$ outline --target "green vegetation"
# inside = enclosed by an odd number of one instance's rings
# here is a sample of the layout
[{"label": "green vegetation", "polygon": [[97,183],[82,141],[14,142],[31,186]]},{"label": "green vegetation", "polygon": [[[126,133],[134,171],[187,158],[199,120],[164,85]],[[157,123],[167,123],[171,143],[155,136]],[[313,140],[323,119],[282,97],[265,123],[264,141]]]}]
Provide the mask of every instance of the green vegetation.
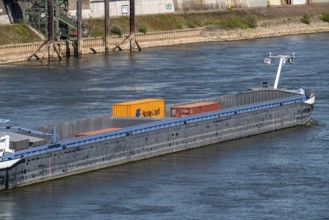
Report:
[{"label": "green vegetation", "polygon": [[182,29],[183,28],[182,24],[177,23],[176,25],[176,29]]},{"label": "green vegetation", "polygon": [[[136,32],[144,33],[175,30],[180,29],[194,28],[212,26],[216,26],[225,29],[233,29],[237,28],[242,29],[255,28],[257,24],[257,20],[261,20],[281,18],[280,13],[276,16],[272,14],[268,16],[262,11],[248,9],[250,10],[232,10],[218,11],[196,12],[162,14],[138,16],[135,17],[136,24],[135,28]],[[15,25],[4,25],[0,27],[0,45],[32,42],[41,40],[38,36],[23,24],[19,24]],[[110,30],[112,34],[121,36],[129,33],[129,16],[121,16],[117,17],[111,17],[110,22]],[[90,28],[89,37],[104,37],[104,19],[87,19],[86,22]],[[304,11],[299,14],[304,16],[299,20],[306,24],[310,23],[313,15],[307,14]],[[329,12],[321,14],[320,18],[324,21],[329,22]]]},{"label": "green vegetation", "polygon": [[195,28],[195,26],[192,22],[188,22],[187,25],[188,28]]},{"label": "green vegetation", "polygon": [[255,17],[251,16],[245,16],[247,17],[243,18],[243,20],[249,27],[250,28],[256,28],[257,24],[257,21]]},{"label": "green vegetation", "polygon": [[320,19],[326,22],[329,22],[329,12],[325,12],[321,15]]},{"label": "green vegetation", "polygon": [[[121,34],[128,33],[129,31],[129,17],[127,16],[123,16],[121,17],[111,18],[110,23],[110,29],[113,34],[119,35],[119,30],[115,30],[116,29],[121,29]],[[89,37],[103,37],[104,35],[104,20],[102,19],[89,19],[85,21],[88,23],[88,24],[90,28]],[[112,30],[114,28],[114,31],[117,31],[117,33],[113,33]],[[116,28],[113,27],[117,26]]]},{"label": "green vegetation", "polygon": [[183,26],[180,20],[177,16],[173,16],[170,14],[162,14],[161,17],[161,19],[165,21],[168,24],[175,27],[175,29],[182,29]]},{"label": "green vegetation", "polygon": [[309,14],[308,13],[304,14],[305,15],[301,18],[301,22],[306,24],[310,24],[310,21],[312,16]]},{"label": "green vegetation", "polygon": [[119,26],[115,25],[111,28],[111,33],[115,34],[121,37],[122,35],[122,30]]},{"label": "green vegetation", "polygon": [[41,41],[40,37],[30,30],[26,25],[20,24],[17,24],[13,25],[0,25],[0,45],[4,45],[22,43],[28,43],[37,41]]},{"label": "green vegetation", "polygon": [[[194,28],[211,26],[215,26],[226,29],[233,29],[238,28],[242,29],[255,28],[258,20],[275,19],[281,19],[283,15],[279,13],[274,15],[271,12],[268,16],[265,12],[258,9],[238,10],[233,10],[218,11],[196,12],[161,14],[146,15],[142,16],[138,15],[135,19],[136,24],[135,28],[137,32],[144,33],[175,30],[180,29]],[[5,25],[0,27],[0,45],[33,42],[41,40],[36,34],[23,24]],[[129,33],[129,16],[121,16],[117,17],[111,17],[110,22],[110,31],[115,35],[121,36]],[[87,19],[86,22],[90,28],[89,37],[104,37],[104,19]],[[304,15],[300,20],[304,23],[309,23],[313,17],[301,10],[300,16]],[[321,14],[320,18],[324,21],[329,22],[329,12]]]},{"label": "green vegetation", "polygon": [[[218,25],[223,28],[240,28],[244,29],[251,28],[255,28],[257,22],[255,17],[248,12],[240,11],[224,11],[222,12],[192,13],[187,15],[185,14],[164,14],[154,15],[136,16],[136,30],[141,33],[163,31],[182,29],[191,28],[201,27],[205,27],[211,25]],[[121,34],[125,34],[129,33],[129,17],[125,16],[112,18],[110,24],[112,33],[119,35],[119,31],[117,27],[120,27],[121,31]],[[104,23],[103,19],[94,19],[86,21],[92,27],[90,31],[90,37],[102,37],[104,34]],[[115,30],[112,29],[116,26]]]},{"label": "green vegetation", "polygon": [[228,17],[221,20],[217,23],[221,28],[228,29],[240,28],[242,29],[255,28],[256,26],[256,20],[255,18],[250,16],[243,17],[239,17],[233,16],[235,17]]},{"label": "green vegetation", "polygon": [[[233,11],[206,12],[179,14],[162,14],[154,15],[136,16],[135,21],[136,21],[136,25],[135,29],[140,33],[153,32],[192,28],[203,27],[217,25],[224,28],[254,28],[256,25],[256,18],[262,18],[261,15],[255,15],[255,12],[249,10],[243,11],[241,10]],[[40,41],[41,39],[24,24],[18,24],[16,25],[3,25],[0,29],[0,45]],[[110,30],[112,34],[120,36],[129,33],[129,16],[122,16],[118,17],[111,17],[110,24]],[[86,21],[90,29],[89,33],[89,37],[104,37],[104,19],[87,19]]]},{"label": "green vegetation", "polygon": [[142,26],[138,28],[138,31],[142,33],[146,34],[146,27],[144,26]]}]

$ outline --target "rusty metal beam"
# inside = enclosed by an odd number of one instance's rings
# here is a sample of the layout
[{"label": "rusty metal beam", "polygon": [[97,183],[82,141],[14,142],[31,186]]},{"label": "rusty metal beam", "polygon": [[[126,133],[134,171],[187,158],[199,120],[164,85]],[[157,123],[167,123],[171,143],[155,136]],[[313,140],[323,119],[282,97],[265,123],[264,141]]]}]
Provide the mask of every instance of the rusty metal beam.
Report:
[{"label": "rusty metal beam", "polygon": [[48,41],[53,41],[54,39],[54,0],[48,0],[48,11],[47,9],[48,15]]},{"label": "rusty metal beam", "polygon": [[130,0],[130,52],[132,52],[134,48],[135,40],[135,0]]},{"label": "rusty metal beam", "polygon": [[109,6],[109,0],[105,0],[105,4],[104,9],[105,7],[104,14],[105,12],[105,16],[104,20],[105,19],[104,23],[105,27],[104,26],[105,34],[105,55],[109,55],[110,51],[109,41],[110,37],[110,23]]},{"label": "rusty metal beam", "polygon": [[77,51],[76,55],[79,59],[82,55],[82,0],[77,0]]}]

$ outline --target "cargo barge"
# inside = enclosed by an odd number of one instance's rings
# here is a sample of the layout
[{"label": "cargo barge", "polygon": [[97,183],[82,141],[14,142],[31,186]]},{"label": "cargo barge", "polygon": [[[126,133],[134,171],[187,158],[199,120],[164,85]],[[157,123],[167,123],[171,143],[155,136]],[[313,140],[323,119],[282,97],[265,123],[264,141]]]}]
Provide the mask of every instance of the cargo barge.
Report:
[{"label": "cargo barge", "polygon": [[[175,152],[263,133],[310,123],[315,97],[313,92],[307,93],[304,89],[290,90],[277,88],[282,64],[293,56],[279,55],[280,63],[275,83],[273,88],[263,87],[233,94],[166,106],[162,109],[156,106],[155,110],[150,110],[146,116],[162,114],[166,117],[115,117],[111,114],[98,116],[77,121],[55,125],[50,143],[39,146],[30,146],[24,149],[14,150],[10,148],[10,135],[0,135],[0,190],[13,188],[89,171]],[[171,117],[174,111],[181,110],[187,107],[191,110],[200,107],[200,103],[205,103],[201,114],[199,109],[196,114],[180,115]],[[34,134],[40,137],[47,134],[51,126],[38,131],[26,130],[30,135]],[[120,113],[127,107],[127,102],[118,107]],[[140,109],[135,107],[134,111],[140,116],[142,115]],[[17,129],[21,132],[26,129]]]}]

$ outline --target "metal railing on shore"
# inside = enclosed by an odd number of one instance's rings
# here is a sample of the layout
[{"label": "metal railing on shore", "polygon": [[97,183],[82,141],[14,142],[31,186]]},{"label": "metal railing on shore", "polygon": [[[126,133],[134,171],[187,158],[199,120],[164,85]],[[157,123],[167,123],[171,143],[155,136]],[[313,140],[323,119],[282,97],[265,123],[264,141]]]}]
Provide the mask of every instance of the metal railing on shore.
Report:
[{"label": "metal railing on shore", "polygon": [[43,42],[35,42],[33,43],[16,44],[10,45],[6,45],[0,46],[0,56],[4,56],[9,55],[26,53],[30,53],[37,50],[38,48]]}]

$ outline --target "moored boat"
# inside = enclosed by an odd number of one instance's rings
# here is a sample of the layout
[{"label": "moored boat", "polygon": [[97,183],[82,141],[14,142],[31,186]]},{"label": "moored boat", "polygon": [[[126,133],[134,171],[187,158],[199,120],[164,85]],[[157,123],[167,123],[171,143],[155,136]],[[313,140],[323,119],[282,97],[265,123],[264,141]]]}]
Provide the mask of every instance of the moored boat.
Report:
[{"label": "moored boat", "polygon": [[[15,128],[21,132],[26,132],[31,137],[44,137],[49,143],[35,146],[35,143],[42,143],[41,140],[28,141],[27,147],[15,150],[10,147],[10,135],[2,135],[0,141],[0,189],[7,189],[26,185],[120,164],[207,145],[300,125],[306,125],[311,119],[311,114],[315,100],[314,92],[307,92],[303,88],[293,89],[283,89],[278,86],[282,66],[286,61],[291,62],[294,56],[284,55],[274,56],[270,55],[266,61],[276,58],[280,59],[279,66],[275,82],[273,87],[264,86],[261,88],[251,89],[234,94],[209,98],[205,99],[165,106],[164,118],[150,118],[114,117],[110,114],[57,125],[55,127],[45,128],[41,131],[37,131],[29,129]],[[181,106],[201,102],[220,103],[220,109],[196,114],[189,114],[185,117],[170,117],[174,106]],[[6,128],[15,129],[8,125]],[[92,132],[92,130],[101,131],[103,132]],[[8,123],[8,119],[1,121]],[[82,133],[87,135],[77,135]]]}]

